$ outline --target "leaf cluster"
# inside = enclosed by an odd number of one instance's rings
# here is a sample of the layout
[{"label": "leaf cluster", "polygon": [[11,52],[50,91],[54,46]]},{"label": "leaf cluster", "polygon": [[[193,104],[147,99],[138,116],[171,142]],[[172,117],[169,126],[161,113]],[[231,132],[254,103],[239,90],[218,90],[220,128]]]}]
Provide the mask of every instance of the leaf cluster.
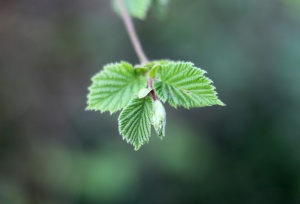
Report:
[{"label": "leaf cluster", "polygon": [[219,100],[216,92],[211,80],[203,75],[207,72],[199,68],[195,67],[193,63],[188,62],[161,60],[163,61],[153,61],[144,66],[133,66],[126,62],[105,65],[103,70],[96,74],[92,79],[92,84],[89,89],[87,110],[92,110],[104,112],[108,111],[111,113],[122,110],[118,119],[119,123],[119,132],[127,142],[134,145],[136,151],[144,144],[148,142],[151,134],[151,124],[153,125],[160,139],[165,136],[165,124],[166,120],[164,107],[160,101],[167,102],[174,108],[181,107],[188,108],[202,107],[216,105],[226,105]]}]

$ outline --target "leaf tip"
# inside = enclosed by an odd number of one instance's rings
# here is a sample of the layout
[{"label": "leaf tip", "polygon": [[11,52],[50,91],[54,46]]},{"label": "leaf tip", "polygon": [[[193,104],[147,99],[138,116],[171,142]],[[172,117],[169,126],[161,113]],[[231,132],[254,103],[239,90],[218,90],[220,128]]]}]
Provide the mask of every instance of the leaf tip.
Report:
[{"label": "leaf tip", "polygon": [[136,145],[138,146],[134,145],[134,150],[137,151],[140,149],[141,145]]},{"label": "leaf tip", "polygon": [[224,104],[221,100],[219,100],[219,104],[218,105],[222,106],[226,106],[225,102]]}]

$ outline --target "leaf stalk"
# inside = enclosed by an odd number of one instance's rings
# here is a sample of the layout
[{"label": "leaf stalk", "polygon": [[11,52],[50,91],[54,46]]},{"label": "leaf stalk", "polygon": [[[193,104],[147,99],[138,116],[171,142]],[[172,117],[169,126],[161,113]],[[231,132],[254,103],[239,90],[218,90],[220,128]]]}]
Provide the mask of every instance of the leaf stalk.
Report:
[{"label": "leaf stalk", "polygon": [[153,100],[156,101],[157,99],[157,97],[154,91],[153,86],[153,80],[154,79],[150,78],[148,80],[148,88],[151,89],[152,89],[150,93]]}]

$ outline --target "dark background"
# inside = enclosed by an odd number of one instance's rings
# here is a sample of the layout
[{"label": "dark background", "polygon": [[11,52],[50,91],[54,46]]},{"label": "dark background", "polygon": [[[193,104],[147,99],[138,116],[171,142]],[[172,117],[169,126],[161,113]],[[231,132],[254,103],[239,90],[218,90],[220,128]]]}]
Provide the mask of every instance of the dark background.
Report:
[{"label": "dark background", "polygon": [[120,19],[113,13],[109,1],[99,0],[84,1],[80,0],[1,0],[0,5],[0,204],[82,204],[105,203],[192,203],[295,204],[300,203],[300,105],[300,1],[296,0],[173,0],[164,18],[157,18],[151,11],[146,21],[135,21],[144,49],[150,59],[167,59],[191,61],[208,72],[207,76],[213,80],[220,97],[227,105],[187,110],[180,108],[176,110],[167,105],[167,135],[162,142],[153,134],[149,143],[136,152],[118,134],[117,120],[118,114],[91,112],[85,111],[87,90],[92,75],[96,73],[107,63],[125,60],[134,64],[139,63]]}]

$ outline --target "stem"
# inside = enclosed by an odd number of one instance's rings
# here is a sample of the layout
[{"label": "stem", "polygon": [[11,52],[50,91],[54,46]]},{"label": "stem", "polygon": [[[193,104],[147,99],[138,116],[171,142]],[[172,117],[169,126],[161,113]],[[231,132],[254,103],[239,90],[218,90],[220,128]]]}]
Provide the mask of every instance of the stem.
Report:
[{"label": "stem", "polygon": [[157,97],[153,89],[153,79],[149,78],[148,81],[148,88],[152,89],[150,93],[153,100],[156,101],[157,99]]},{"label": "stem", "polygon": [[117,3],[120,10],[121,16],[127,32],[130,38],[132,44],[137,55],[139,59],[141,64],[147,64],[148,62],[148,60],[143,50],[135,29],[133,22],[129,14],[125,4],[124,1],[125,0],[117,0]]}]

